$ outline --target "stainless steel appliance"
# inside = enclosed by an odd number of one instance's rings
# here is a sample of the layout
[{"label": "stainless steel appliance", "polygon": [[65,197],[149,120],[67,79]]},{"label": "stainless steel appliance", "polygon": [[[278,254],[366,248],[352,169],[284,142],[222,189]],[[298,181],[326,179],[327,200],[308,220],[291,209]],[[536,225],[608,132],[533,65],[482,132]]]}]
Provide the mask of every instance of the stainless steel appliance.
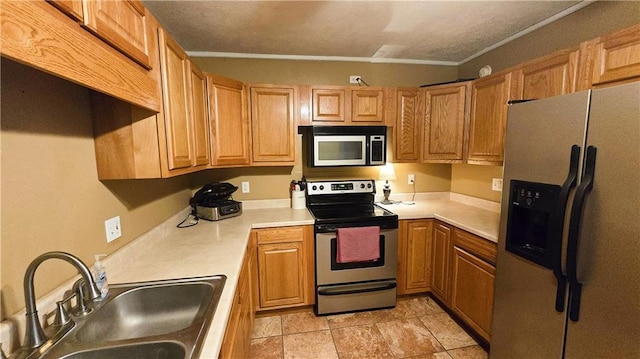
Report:
[{"label": "stainless steel appliance", "polygon": [[[378,308],[394,307],[396,303],[396,282],[397,266],[398,216],[374,204],[375,184],[374,180],[351,180],[347,181],[313,181],[307,183],[307,205],[315,220],[316,301],[315,310],[316,314],[328,314]],[[369,227],[379,226],[379,239],[380,259],[358,262],[339,263],[337,259],[337,231],[341,228]]]},{"label": "stainless steel appliance", "polygon": [[194,196],[191,200],[191,204],[195,211],[198,218],[214,221],[232,217],[239,216],[242,212],[242,203],[232,199],[232,194],[239,188],[227,182],[216,182],[204,185],[200,190],[196,192]]},{"label": "stainless steel appliance", "polygon": [[386,126],[299,126],[299,133],[303,134],[303,139],[309,158],[308,164],[313,167],[326,166],[367,166],[384,165],[386,161]]},{"label": "stainless steel appliance", "polygon": [[505,149],[504,182],[507,187],[503,194],[491,339],[491,358],[640,358],[640,83],[629,84],[511,105],[509,109]]}]

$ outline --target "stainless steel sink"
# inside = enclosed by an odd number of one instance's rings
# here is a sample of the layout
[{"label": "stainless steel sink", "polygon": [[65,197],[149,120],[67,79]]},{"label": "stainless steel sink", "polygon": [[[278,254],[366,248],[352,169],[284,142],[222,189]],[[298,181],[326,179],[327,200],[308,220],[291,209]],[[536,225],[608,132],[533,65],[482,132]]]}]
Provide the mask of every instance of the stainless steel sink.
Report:
[{"label": "stainless steel sink", "polygon": [[206,313],[207,305],[213,295],[214,287],[204,282],[147,286],[137,288],[123,292],[94,314],[89,316],[84,324],[77,332],[77,339],[82,342],[113,341],[161,335],[182,330],[201,320]]},{"label": "stainless steel sink", "polygon": [[193,358],[198,356],[226,280],[224,275],[215,276],[110,285],[110,293],[103,301],[94,303],[90,314],[80,317],[72,316],[73,324],[59,340],[50,340],[37,351],[33,357],[48,358],[82,359],[87,358],[147,358],[180,359]]}]

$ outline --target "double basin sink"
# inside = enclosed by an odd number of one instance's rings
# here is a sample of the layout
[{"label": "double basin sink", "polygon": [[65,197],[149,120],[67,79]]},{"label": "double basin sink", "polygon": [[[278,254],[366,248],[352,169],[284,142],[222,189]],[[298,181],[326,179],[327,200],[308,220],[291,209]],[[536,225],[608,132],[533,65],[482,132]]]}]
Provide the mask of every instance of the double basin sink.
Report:
[{"label": "double basin sink", "polygon": [[94,303],[91,313],[81,317],[72,316],[72,322],[64,328],[60,339],[48,341],[35,353],[36,357],[47,358],[80,359],[99,358],[176,359],[197,358],[218,303],[226,278],[222,275],[205,277],[110,285],[109,295],[103,300]]}]

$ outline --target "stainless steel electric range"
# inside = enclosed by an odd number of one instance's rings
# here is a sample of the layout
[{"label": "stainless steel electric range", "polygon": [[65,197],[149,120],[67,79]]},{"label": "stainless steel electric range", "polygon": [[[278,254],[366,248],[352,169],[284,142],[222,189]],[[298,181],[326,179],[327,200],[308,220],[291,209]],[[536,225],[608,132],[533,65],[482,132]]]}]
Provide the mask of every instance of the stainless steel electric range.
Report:
[{"label": "stainless steel electric range", "polygon": [[[318,315],[339,313],[380,308],[394,307],[396,303],[396,288],[398,233],[398,216],[374,204],[375,180],[342,180],[340,181],[312,181],[307,183],[307,206],[315,220],[316,305],[314,310]],[[365,226],[377,233],[375,227],[379,228],[379,243],[375,244],[379,252],[379,258],[363,261],[341,261],[338,257],[339,244],[338,233],[342,229],[353,229]],[[358,229],[355,237],[348,237],[358,243]]]}]

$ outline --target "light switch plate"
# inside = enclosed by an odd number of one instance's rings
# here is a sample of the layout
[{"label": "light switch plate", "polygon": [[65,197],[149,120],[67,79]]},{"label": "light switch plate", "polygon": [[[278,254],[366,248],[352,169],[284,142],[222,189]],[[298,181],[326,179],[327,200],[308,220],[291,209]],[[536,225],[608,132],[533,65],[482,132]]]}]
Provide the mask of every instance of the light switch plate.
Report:
[{"label": "light switch plate", "polygon": [[250,193],[250,187],[249,182],[243,182],[241,183],[242,189],[242,193]]},{"label": "light switch plate", "polygon": [[117,216],[112,218],[105,221],[105,227],[107,242],[108,243],[122,236],[121,231],[120,218],[121,217]]}]

